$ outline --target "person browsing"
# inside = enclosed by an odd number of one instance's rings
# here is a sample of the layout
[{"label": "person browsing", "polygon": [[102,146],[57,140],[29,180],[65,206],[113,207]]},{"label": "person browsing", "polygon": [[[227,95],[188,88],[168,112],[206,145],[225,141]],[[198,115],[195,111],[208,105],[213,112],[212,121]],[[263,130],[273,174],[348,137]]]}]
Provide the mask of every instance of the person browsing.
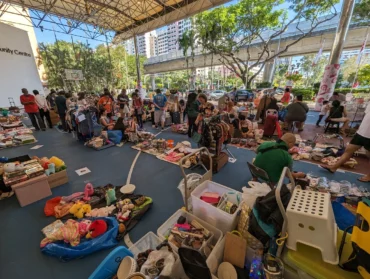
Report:
[{"label": "person browsing", "polygon": [[44,123],[45,125],[44,118],[45,117],[48,123],[49,128],[53,128],[49,111],[50,109],[47,101],[45,97],[41,95],[40,95],[38,90],[33,90],[33,93],[35,97],[36,104],[38,105],[39,109],[40,116]]},{"label": "person browsing", "polygon": [[166,112],[166,108],[167,100],[166,96],[163,95],[160,89],[156,89],[156,94],[153,98],[153,103],[155,107],[154,117],[155,121],[154,120],[156,129],[157,128],[160,122],[162,130],[164,129],[164,128]]},{"label": "person browsing", "polygon": [[34,127],[38,132],[40,129],[45,132],[45,125],[43,121],[40,116],[39,109],[38,104],[37,106],[36,100],[34,96],[29,94],[28,90],[25,88],[21,89],[23,95],[20,96],[20,101],[23,106],[24,104],[24,108],[30,119]]}]

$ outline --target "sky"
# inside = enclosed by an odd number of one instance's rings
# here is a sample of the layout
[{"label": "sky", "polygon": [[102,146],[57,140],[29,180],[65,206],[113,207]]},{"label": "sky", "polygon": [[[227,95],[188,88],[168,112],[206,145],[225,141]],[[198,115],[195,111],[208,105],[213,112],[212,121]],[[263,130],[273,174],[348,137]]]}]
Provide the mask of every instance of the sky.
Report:
[{"label": "sky", "polygon": [[[35,28],[35,31],[37,39],[39,43],[43,42],[44,43],[51,43],[55,42],[55,36],[54,32],[49,31],[45,30],[43,33],[39,28]],[[63,40],[71,42],[71,35],[62,34],[60,33],[56,33],[56,36],[58,40]],[[104,42],[89,39],[88,42],[91,45],[89,46],[94,48],[98,45],[103,43]],[[49,23],[43,22],[43,27],[49,29],[53,29],[53,24]],[[86,42],[87,39],[76,37],[73,38],[74,42],[80,41],[85,42]],[[280,6],[280,8],[284,9],[288,8],[290,4],[287,1]],[[233,4],[237,2],[237,0],[233,0],[223,5],[227,6]],[[84,35],[84,31],[74,31],[74,34],[79,35]],[[342,0],[339,2],[341,2],[341,3],[336,5],[337,10],[339,13],[341,5]],[[114,36],[114,32],[109,32],[112,37]],[[105,40],[103,36],[99,37],[103,40]],[[291,12],[289,15],[292,16]],[[57,27],[54,28],[57,30]]]}]

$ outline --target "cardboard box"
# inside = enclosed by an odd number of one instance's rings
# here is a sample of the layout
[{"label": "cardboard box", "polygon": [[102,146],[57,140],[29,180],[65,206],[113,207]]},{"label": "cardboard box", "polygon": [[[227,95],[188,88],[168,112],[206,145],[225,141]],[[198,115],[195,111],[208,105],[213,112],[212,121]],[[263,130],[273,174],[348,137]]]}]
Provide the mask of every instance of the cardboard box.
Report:
[{"label": "cardboard box", "polygon": [[28,205],[35,202],[52,195],[48,181],[48,177],[44,174],[44,175],[39,176],[17,184],[11,186],[16,195],[21,207]]},{"label": "cardboard box", "polygon": [[67,171],[65,170],[58,172],[49,176],[48,177],[48,181],[51,189],[52,188],[57,187],[62,185],[69,182],[68,181]]}]

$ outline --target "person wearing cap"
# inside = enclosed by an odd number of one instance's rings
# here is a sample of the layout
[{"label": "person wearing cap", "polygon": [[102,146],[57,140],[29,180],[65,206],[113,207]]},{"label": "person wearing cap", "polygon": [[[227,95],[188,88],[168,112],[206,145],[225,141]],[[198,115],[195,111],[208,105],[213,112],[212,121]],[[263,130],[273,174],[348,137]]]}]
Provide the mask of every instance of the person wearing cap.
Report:
[{"label": "person wearing cap", "polygon": [[[279,181],[282,172],[285,166],[292,170],[293,164],[293,160],[288,150],[294,146],[296,141],[294,134],[290,133],[286,133],[280,139],[275,142],[265,142],[260,145],[257,150],[257,155],[255,160],[253,164],[257,167],[266,171],[271,182],[275,184]],[[305,174],[301,172],[293,173],[292,174],[294,178],[301,178],[305,177]]]}]

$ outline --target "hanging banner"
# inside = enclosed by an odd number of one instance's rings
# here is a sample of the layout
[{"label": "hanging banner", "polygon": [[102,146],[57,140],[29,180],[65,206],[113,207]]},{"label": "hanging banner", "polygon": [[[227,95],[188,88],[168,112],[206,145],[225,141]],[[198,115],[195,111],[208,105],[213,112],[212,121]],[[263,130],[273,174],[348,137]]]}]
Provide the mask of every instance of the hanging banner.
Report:
[{"label": "hanging banner", "polygon": [[320,111],[324,100],[329,100],[332,95],[334,91],[340,67],[340,64],[333,64],[331,65],[326,65],[324,73],[323,78],[321,82],[319,91],[316,98],[315,110]]},{"label": "hanging banner", "polygon": [[66,80],[84,80],[84,79],[83,75],[82,70],[65,69]]}]

